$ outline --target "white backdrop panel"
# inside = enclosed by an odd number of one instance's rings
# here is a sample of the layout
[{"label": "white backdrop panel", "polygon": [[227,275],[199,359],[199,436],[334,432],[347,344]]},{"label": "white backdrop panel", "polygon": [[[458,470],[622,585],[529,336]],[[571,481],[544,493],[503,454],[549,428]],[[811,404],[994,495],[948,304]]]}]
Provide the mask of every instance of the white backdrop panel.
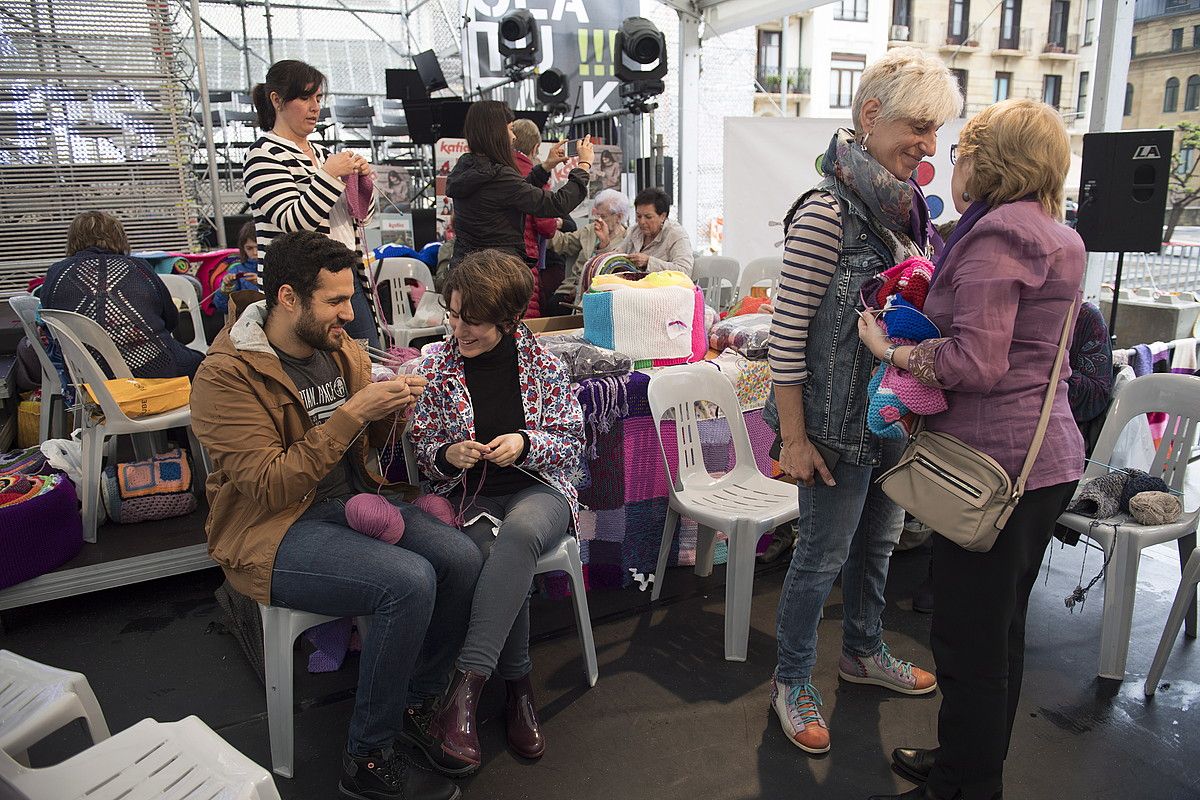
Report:
[{"label": "white backdrop panel", "polygon": [[[816,160],[823,154],[834,131],[847,121],[834,119],[745,117],[725,119],[724,164],[724,255],[736,258],[743,265],[755,258],[781,255],[783,235],[782,219],[796,198],[820,180]],[[917,174],[931,205],[935,223],[940,224],[958,218],[950,198],[950,145],[956,142],[964,120],[956,119],[945,124],[939,131],[937,153],[920,166]]]}]

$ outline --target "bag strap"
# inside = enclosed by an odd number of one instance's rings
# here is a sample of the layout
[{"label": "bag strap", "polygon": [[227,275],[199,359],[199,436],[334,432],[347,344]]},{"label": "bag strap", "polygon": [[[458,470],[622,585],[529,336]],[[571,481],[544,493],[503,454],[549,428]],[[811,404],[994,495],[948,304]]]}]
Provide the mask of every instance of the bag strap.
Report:
[{"label": "bag strap", "polygon": [[1013,500],[1019,499],[1023,494],[1027,479],[1042,445],[1060,378],[1061,367],[1063,362],[1068,340],[1078,305],[1073,305],[1065,318],[1056,356],[1035,434],[1014,489]]}]

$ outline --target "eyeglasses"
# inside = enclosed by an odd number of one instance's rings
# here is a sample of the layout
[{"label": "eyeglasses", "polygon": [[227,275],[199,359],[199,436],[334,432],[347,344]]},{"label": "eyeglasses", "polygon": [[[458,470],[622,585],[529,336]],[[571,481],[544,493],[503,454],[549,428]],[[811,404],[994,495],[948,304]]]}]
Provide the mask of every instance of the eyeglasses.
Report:
[{"label": "eyeglasses", "polygon": [[951,165],[956,165],[958,158],[958,149],[959,145],[956,143],[951,145],[950,146],[949,153],[949,157]]}]

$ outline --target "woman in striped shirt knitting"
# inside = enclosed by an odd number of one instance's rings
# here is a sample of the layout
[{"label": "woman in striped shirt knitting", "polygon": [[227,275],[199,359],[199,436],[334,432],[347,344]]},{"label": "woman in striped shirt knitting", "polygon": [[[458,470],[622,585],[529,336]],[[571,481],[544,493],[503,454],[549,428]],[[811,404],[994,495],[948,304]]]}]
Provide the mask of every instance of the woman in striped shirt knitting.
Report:
[{"label": "woman in striped shirt knitting", "polygon": [[883,595],[890,555],[901,531],[903,513],[872,483],[875,474],[900,454],[873,436],[867,428],[868,385],[875,362],[857,336],[857,311],[864,286],[878,274],[913,255],[929,255],[941,245],[922,194],[911,176],[920,161],[934,153],[938,128],[961,111],[962,98],[955,79],[940,60],[909,47],[893,49],[863,72],[852,106],[853,128],[836,131],[822,160],[823,181],[801,195],[785,219],[784,269],[775,301],[769,353],[782,442],[780,466],[797,480],[800,504],[797,543],[782,592],[777,619],[778,664],[771,688],[771,703],[790,742],[809,753],[825,753],[830,747],[829,731],[819,709],[820,697],[812,682],[820,613],[839,571],[843,577],[843,638],[838,673],[846,681],[882,686],[906,695],[926,694],[937,688],[933,674],[891,656],[882,638]]},{"label": "woman in striped shirt knitting", "polygon": [[[376,208],[373,186],[361,219],[354,218],[345,193],[351,175],[374,176],[370,164],[361,156],[347,150],[330,155],[325,146],[308,140],[318,124],[327,79],[318,69],[299,61],[283,60],[272,65],[263,81],[252,90],[260,127],[267,131],[249,150],[243,174],[246,195],[255,220],[260,263],[267,259],[271,243],[281,233],[308,230],[322,233],[346,245],[349,249],[362,252],[356,228],[370,220]],[[356,292],[351,301],[355,319],[345,327],[348,335],[379,347],[379,335],[367,290],[368,282],[360,270],[355,277]]]}]

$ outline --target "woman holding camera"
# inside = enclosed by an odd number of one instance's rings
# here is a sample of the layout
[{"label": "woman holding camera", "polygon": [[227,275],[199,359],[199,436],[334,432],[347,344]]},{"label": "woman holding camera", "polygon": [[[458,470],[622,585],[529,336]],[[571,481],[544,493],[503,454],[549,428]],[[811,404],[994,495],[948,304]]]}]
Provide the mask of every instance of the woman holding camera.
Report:
[{"label": "woman holding camera", "polygon": [[524,177],[518,172],[514,154],[513,112],[506,103],[498,101],[477,101],[470,106],[463,129],[470,150],[460,158],[447,179],[446,193],[454,202],[455,249],[451,262],[451,270],[468,254],[482,249],[496,249],[516,254],[532,267],[524,249],[525,214],[540,217],[565,217],[586,198],[594,152],[589,137],[580,140],[578,146],[579,166],[569,172],[567,183],[555,191],[539,188],[546,184],[554,167],[567,160],[566,143],[556,144],[547,160],[537,165]]}]

